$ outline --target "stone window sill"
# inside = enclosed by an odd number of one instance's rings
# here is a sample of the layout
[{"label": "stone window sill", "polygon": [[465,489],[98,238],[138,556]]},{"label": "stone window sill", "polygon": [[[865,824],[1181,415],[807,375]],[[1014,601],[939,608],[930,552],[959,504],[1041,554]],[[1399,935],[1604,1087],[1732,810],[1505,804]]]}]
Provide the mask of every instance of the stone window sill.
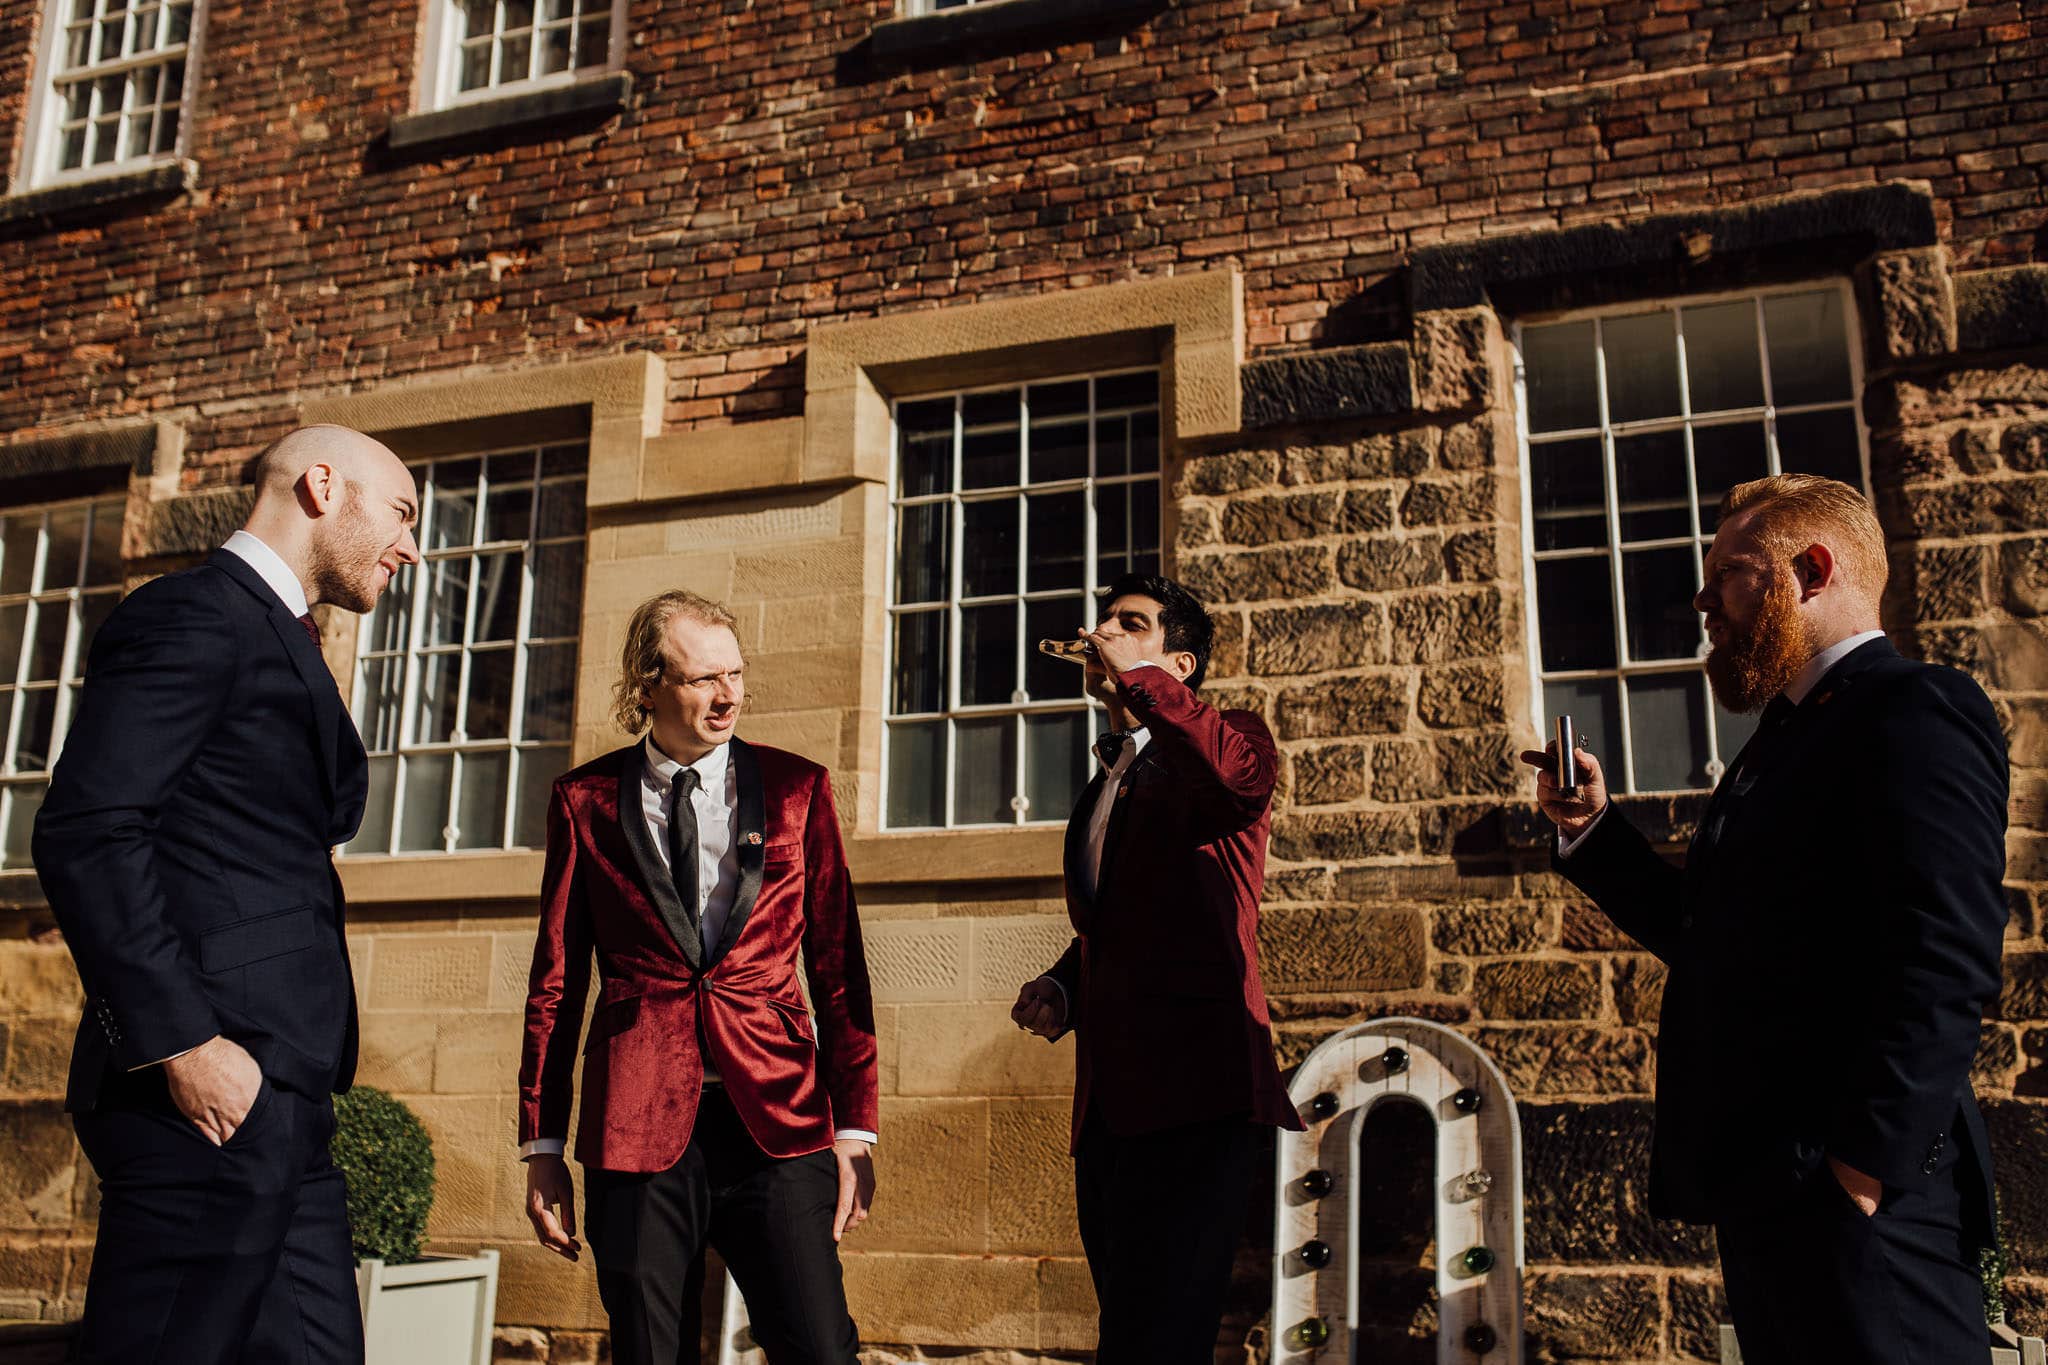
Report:
[{"label": "stone window sill", "polygon": [[166,200],[188,194],[197,184],[198,164],[181,159],[83,180],[67,182],[0,198],[0,226],[38,219],[53,220],[71,218],[104,206],[151,200]]},{"label": "stone window sill", "polygon": [[1066,34],[1097,29],[1118,18],[1143,16],[1165,7],[1166,0],[987,0],[957,8],[887,20],[875,27],[868,37],[870,57],[882,62],[939,57],[1029,39],[1052,31]]},{"label": "stone window sill", "polygon": [[1013,829],[909,831],[858,835],[848,841],[847,855],[856,886],[1057,879],[1063,875],[1064,824]]},{"label": "stone window sill", "polygon": [[467,140],[500,131],[616,113],[625,107],[632,88],[631,73],[617,72],[544,89],[509,93],[501,97],[462,104],[445,109],[395,116],[387,131],[387,145],[393,150],[411,150]]},{"label": "stone window sill", "polygon": [[540,850],[491,850],[456,854],[436,853],[343,856],[335,861],[349,905],[432,905],[456,902],[505,901],[538,901],[545,856]]}]

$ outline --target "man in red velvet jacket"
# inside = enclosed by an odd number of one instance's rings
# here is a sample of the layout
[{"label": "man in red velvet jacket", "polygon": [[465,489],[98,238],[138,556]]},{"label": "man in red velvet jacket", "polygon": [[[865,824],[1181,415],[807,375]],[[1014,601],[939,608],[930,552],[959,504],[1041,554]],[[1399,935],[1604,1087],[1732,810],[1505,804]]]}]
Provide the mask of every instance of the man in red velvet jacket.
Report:
[{"label": "man in red velvet jacket", "polygon": [[1266,1127],[1302,1128],[1275,1066],[1267,1005],[1256,964],[1256,931],[1278,754],[1264,722],[1247,711],[1218,711],[1196,697],[1213,641],[1213,622],[1199,602],[1169,578],[1131,575],[1111,586],[1107,611],[1090,633],[1089,691],[1106,703],[1117,728],[1097,741],[1104,768],[1084,791],[1067,828],[1065,875],[1069,913],[1078,935],[1055,967],[1022,988],[1012,1018],[1047,1039],[1078,1033],[1073,1135],[1078,1218],[1100,1308],[1098,1365],[1208,1365]]},{"label": "man in red velvet jacket", "polygon": [[[690,1273],[707,1241],[721,1252],[748,1304],[755,1334],[773,1365],[853,1365],[858,1339],[845,1302],[836,1242],[867,1216],[877,1115],[877,1048],[868,973],[827,770],[809,760],[733,736],[743,697],[743,662],[729,612],[695,593],[667,592],[641,605],[631,621],[615,698],[620,726],[647,738],[570,771],[555,783],[520,1080],[519,1138],[528,1171],[528,1212],[543,1246],[576,1260],[573,1186],[564,1159],[576,1052],[594,948],[602,981],[588,1031],[576,1156],[585,1168],[586,1220],[617,1365],[671,1365],[696,1358]],[[796,973],[800,956],[808,982],[809,1007]]]}]

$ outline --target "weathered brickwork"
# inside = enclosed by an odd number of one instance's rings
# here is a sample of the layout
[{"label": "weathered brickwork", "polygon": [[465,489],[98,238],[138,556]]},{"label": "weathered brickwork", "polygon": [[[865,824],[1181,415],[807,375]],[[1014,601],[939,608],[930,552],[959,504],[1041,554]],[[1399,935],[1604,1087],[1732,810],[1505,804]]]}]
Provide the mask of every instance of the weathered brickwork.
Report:
[{"label": "weathered brickwork", "polygon": [[[179,458],[136,473],[208,498],[155,489],[130,528],[138,575],[216,539],[240,506],[227,491],[249,454],[312,406],[396,386],[646,353],[658,361],[653,439],[679,442],[611,486],[596,454],[578,717],[592,713],[631,598],[676,577],[734,599],[760,688],[749,732],[834,764],[874,961],[884,1100],[878,1212],[848,1244],[847,1282],[872,1360],[1085,1360],[1094,1334],[1064,1146],[1072,1055],[1014,1031],[1006,1003],[1066,942],[1052,840],[1029,870],[920,875],[874,836],[885,509],[877,474],[810,471],[802,425],[813,325],[1218,269],[1242,274],[1242,429],[1168,449],[1169,562],[1218,612],[1212,697],[1266,715],[1284,752],[1260,949],[1286,1063],[1347,1022],[1402,1012],[1463,1028],[1500,1063],[1523,1108],[1531,1359],[1712,1360],[1722,1309],[1709,1236],[1649,1219],[1643,1189],[1662,968],[1548,872],[1513,754],[1533,737],[1521,484],[1507,331],[1524,312],[1814,277],[1855,280],[1872,477],[1895,557],[1885,621],[1901,644],[1979,676],[2006,720],[2014,766],[2007,977],[1976,1068],[2000,1160],[2015,1321],[2048,1323],[2048,195],[2048,21],[2017,0],[1572,4],[1564,2],[1140,6],[1055,46],[1039,37],[885,64],[864,46],[882,2],[633,0],[624,110],[395,151],[384,133],[409,102],[422,8],[412,0],[324,8],[223,0],[209,6],[188,146],[198,186],[44,219],[0,216],[0,437],[30,465],[114,421],[172,424]],[[438,1143],[437,1247],[503,1251],[498,1359],[581,1365],[604,1358],[603,1318],[590,1276],[533,1246],[511,1150],[512,1090],[533,905],[525,884],[478,897],[380,895],[350,923],[364,1022],[363,1078],[412,1102]],[[8,886],[0,921],[0,1317],[75,1317],[88,1267],[96,1189],[58,1111],[80,987],[33,887]],[[1370,1334],[1387,1359],[1431,1359],[1426,1231],[1371,1235]],[[1253,1197],[1218,1361],[1260,1357],[1267,1338],[1271,1190]],[[16,164],[39,4],[0,2],[0,161]],[[1644,799],[1638,814],[1682,843],[1698,800]],[[27,477],[0,460],[0,502]]]}]

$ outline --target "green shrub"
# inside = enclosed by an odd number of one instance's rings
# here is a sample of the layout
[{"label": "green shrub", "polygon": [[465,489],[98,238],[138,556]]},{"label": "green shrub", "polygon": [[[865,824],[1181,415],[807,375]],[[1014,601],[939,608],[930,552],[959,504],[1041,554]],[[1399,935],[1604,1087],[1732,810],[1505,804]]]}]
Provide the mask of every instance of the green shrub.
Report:
[{"label": "green shrub", "polygon": [[375,1088],[358,1086],[335,1099],[336,1129],[329,1149],[344,1178],[354,1253],[358,1261],[375,1258],[395,1265],[418,1260],[434,1192],[435,1174],[431,1139],[417,1117],[404,1103]]}]

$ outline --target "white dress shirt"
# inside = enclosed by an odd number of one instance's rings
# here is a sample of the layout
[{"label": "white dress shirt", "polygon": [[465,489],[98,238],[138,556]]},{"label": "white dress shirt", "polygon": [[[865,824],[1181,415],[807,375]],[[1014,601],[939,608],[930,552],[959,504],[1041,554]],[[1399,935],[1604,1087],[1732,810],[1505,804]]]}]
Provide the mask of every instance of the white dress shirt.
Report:
[{"label": "white dress shirt", "polygon": [[[642,808],[663,871],[671,871],[668,837],[668,811],[671,788],[686,765],[699,773],[700,785],[690,796],[698,827],[698,917],[707,953],[719,943],[737,897],[740,873],[737,847],[738,791],[731,769],[729,744],[719,744],[689,766],[676,761],[657,747],[650,732],[643,745],[644,757],[640,783]],[[563,1154],[565,1140],[542,1138],[522,1144],[521,1157]],[[867,1130],[839,1129],[834,1138],[876,1143],[877,1135]],[[720,1083],[718,1075],[706,1057],[704,1075],[706,1084]]]},{"label": "white dress shirt", "polygon": [[294,616],[305,616],[310,610],[304,589],[295,573],[275,551],[259,538],[246,530],[237,530],[231,535],[222,548],[245,561],[266,583]]},{"label": "white dress shirt", "polygon": [[1149,728],[1141,726],[1131,731],[1114,764],[1109,767],[1088,821],[1086,856],[1083,869],[1083,889],[1091,901],[1098,892],[1101,864],[1107,828],[1124,777],[1149,742]]},{"label": "white dress shirt", "polygon": [[[1854,635],[1823,649],[1780,694],[1795,707],[1803,703],[1806,698],[1833,668],[1849,655],[1872,641],[1884,638],[1885,632],[1875,629]],[[1567,860],[1598,825],[1612,805],[1611,801],[1603,808],[1579,834],[1568,839],[1560,833],[1558,837],[1558,857]]]}]

